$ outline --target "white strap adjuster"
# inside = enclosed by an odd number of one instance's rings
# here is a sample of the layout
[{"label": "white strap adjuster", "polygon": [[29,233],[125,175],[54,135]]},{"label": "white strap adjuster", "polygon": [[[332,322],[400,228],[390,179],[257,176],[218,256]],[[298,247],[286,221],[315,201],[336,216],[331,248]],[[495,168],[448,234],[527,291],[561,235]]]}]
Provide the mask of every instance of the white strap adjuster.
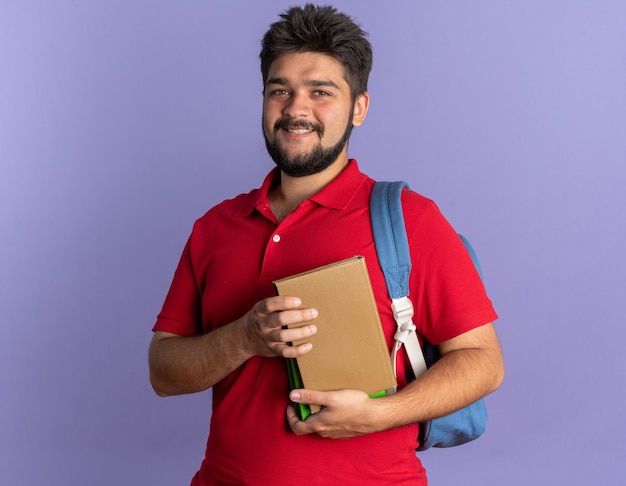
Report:
[{"label": "white strap adjuster", "polygon": [[427,370],[426,364],[417,336],[416,327],[413,321],[414,309],[411,300],[405,295],[404,297],[392,299],[391,308],[396,321],[397,327],[394,337],[395,341],[392,351],[391,356],[394,374],[397,376],[396,361],[398,351],[404,345],[408,357],[415,377],[418,377]]},{"label": "white strap adjuster", "polygon": [[411,333],[416,331],[416,327],[413,323],[412,319],[414,314],[414,310],[413,305],[408,296],[404,296],[404,297],[392,299],[391,308],[397,325],[397,329],[394,338],[397,341],[404,343],[406,339]]}]

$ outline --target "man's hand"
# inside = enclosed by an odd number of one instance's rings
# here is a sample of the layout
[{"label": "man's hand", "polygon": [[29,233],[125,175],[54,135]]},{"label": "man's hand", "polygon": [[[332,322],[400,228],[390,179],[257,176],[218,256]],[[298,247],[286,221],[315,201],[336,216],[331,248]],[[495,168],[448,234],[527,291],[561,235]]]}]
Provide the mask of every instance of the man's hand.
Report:
[{"label": "man's hand", "polygon": [[295,297],[277,296],[265,299],[259,302],[247,313],[242,317],[242,322],[247,341],[247,345],[250,356],[258,355],[266,357],[281,356],[287,358],[294,358],[309,352],[312,348],[311,343],[304,343],[297,346],[292,346],[291,342],[310,337],[318,331],[313,324],[287,329],[288,325],[305,322],[317,318],[317,310],[309,308],[300,310],[301,300]]},{"label": "man's hand", "polygon": [[301,421],[292,406],[288,407],[286,412],[289,425],[292,431],[297,435],[315,433],[322,437],[337,439],[345,439],[379,431],[375,427],[376,406],[375,402],[381,399],[372,399],[366,393],[356,390],[342,390],[325,392],[305,389],[297,389],[290,392],[290,398],[293,402],[307,404],[315,404],[323,406],[321,411],[310,416],[305,421]]},{"label": "man's hand", "polygon": [[371,399],[363,392],[352,390],[324,392],[305,389],[293,390],[290,395],[291,401],[298,403],[322,405],[321,411],[308,417],[304,422],[299,420],[292,406],[287,409],[287,420],[292,431],[298,435],[312,433],[331,438],[347,438],[417,423],[443,416],[461,408],[492,392],[500,386],[504,371],[502,356],[493,324],[489,323],[440,344],[441,359],[425,373],[394,394],[384,397]]},{"label": "man's hand", "polygon": [[312,346],[305,342],[297,346],[290,346],[292,341],[308,338],[317,332],[316,326],[308,324],[292,329],[285,329],[286,325],[301,323],[314,319],[317,315],[317,311],[313,309],[300,309],[301,301],[295,297],[275,296],[263,300],[254,305],[243,317],[200,336],[186,337],[161,331],[154,333],[149,352],[150,376],[151,382],[158,395],[163,396],[197,392],[210,388],[250,358],[256,355],[270,357],[274,356],[293,357],[301,356],[311,350]]}]

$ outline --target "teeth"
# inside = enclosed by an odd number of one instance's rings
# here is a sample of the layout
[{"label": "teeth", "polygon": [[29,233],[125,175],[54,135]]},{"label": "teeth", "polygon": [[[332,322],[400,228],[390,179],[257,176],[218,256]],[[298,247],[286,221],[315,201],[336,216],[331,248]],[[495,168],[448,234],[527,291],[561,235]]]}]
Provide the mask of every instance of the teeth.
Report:
[{"label": "teeth", "polygon": [[307,129],[293,129],[289,130],[290,133],[299,134],[305,134],[311,132],[311,130]]}]

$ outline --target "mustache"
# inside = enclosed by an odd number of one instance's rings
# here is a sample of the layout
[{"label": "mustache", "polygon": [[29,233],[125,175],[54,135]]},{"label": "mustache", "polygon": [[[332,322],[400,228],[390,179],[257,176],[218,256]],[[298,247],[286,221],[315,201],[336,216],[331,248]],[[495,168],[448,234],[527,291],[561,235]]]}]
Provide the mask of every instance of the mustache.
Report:
[{"label": "mustache", "polygon": [[293,129],[303,129],[310,130],[318,132],[320,136],[323,135],[323,128],[320,124],[306,121],[301,119],[297,120],[285,118],[276,121],[274,125],[274,131],[276,132],[282,129],[288,130]]}]

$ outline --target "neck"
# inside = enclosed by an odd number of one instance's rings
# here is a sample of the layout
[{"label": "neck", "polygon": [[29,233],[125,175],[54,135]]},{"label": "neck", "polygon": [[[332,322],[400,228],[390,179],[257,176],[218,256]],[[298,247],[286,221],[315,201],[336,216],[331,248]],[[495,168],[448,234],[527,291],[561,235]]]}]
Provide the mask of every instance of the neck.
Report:
[{"label": "neck", "polygon": [[349,159],[345,153],[332,164],[324,170],[318,173],[302,177],[293,177],[281,172],[281,177],[280,184],[273,189],[269,195],[270,206],[274,214],[280,223],[286,216],[296,209],[301,202],[313,196],[321,190],[339,175],[348,164]]}]

